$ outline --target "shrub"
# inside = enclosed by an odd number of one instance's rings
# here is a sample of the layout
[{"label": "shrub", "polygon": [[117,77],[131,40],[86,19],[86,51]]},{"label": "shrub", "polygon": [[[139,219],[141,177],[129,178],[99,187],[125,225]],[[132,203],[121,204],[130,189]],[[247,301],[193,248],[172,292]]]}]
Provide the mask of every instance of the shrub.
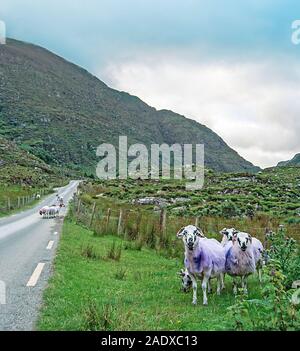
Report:
[{"label": "shrub", "polygon": [[291,302],[291,293],[285,289],[285,277],[280,268],[281,266],[279,261],[271,260],[265,269],[263,295],[262,299],[247,300],[245,295],[239,294],[237,295],[235,305],[229,307],[229,315],[231,319],[233,328],[236,330],[262,330],[266,331],[277,330],[283,331],[292,330],[299,330],[300,326],[300,312]]},{"label": "shrub", "polygon": [[111,305],[107,304],[103,305],[100,309],[95,301],[90,301],[92,302],[89,302],[83,313],[84,323],[84,330],[89,331],[106,331],[111,329],[112,323],[112,315],[113,309]]},{"label": "shrub", "polygon": [[241,212],[237,205],[234,202],[230,201],[225,201],[221,204],[220,209],[220,210],[222,214],[225,218],[230,218],[241,215]]},{"label": "shrub", "polygon": [[126,269],[122,268],[120,268],[115,274],[115,278],[118,280],[124,280],[126,276]]},{"label": "shrub", "polygon": [[81,251],[81,255],[86,258],[91,259],[99,259],[101,258],[94,246],[90,244],[85,245],[87,246],[82,246]]},{"label": "shrub", "polygon": [[268,250],[268,254],[270,258],[277,261],[279,265],[280,269],[285,277],[284,283],[287,288],[291,288],[292,283],[299,278],[300,254],[299,249],[299,245],[294,239],[287,236],[284,228],[281,228],[277,233],[273,233],[269,235],[268,239],[270,243],[270,249]]},{"label": "shrub", "polygon": [[113,242],[107,253],[107,258],[110,259],[117,261],[119,261],[121,257],[122,249],[122,245],[121,245],[118,247],[117,247],[115,242]]}]

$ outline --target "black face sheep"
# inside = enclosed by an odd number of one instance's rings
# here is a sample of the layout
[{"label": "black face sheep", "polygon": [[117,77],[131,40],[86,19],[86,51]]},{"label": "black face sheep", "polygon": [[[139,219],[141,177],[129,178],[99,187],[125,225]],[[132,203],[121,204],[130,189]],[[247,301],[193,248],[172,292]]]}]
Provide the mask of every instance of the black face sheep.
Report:
[{"label": "black face sheep", "polygon": [[[261,283],[262,279],[262,270],[264,263],[264,248],[260,240],[256,239],[257,238],[252,237],[252,243],[254,250],[254,255],[256,267],[256,269],[258,273],[259,280]],[[225,255],[230,248],[233,238],[239,231],[234,228],[230,228],[230,229],[225,228],[219,233],[224,236],[223,237],[221,243],[224,246],[225,250]]]},{"label": "black face sheep", "polygon": [[208,305],[207,294],[207,289],[210,278],[217,277],[217,281],[218,285],[217,292],[219,295],[221,291],[222,280],[225,268],[225,253],[224,249],[218,241],[214,239],[209,239],[205,238],[201,229],[192,225],[190,225],[180,229],[176,236],[182,239],[185,247],[185,266],[190,277],[191,277],[193,290],[193,304],[197,304],[197,282],[196,278],[198,277],[202,278],[203,304]]},{"label": "black face sheep", "polygon": [[232,241],[234,235],[238,233],[238,231],[234,228],[225,228],[221,230],[220,233],[223,237],[222,238],[221,245],[225,247],[228,242]]},{"label": "black face sheep", "polygon": [[[187,292],[191,289],[192,285],[192,280],[190,275],[189,274],[187,269],[181,269],[181,271],[177,274],[179,275],[181,279],[181,283],[182,291],[186,293]],[[207,292],[210,293],[211,293],[211,288],[210,279],[208,282],[207,288]],[[224,287],[224,282],[222,279],[222,290]]]},{"label": "black face sheep", "polygon": [[255,259],[254,248],[252,244],[252,239],[249,233],[239,232],[233,236],[232,246],[229,249],[226,254],[226,259],[225,270],[229,275],[233,277],[233,290],[236,295],[237,291],[237,283],[236,278],[241,276],[242,287],[247,295],[247,277],[256,271],[256,266]]},{"label": "black face sheep", "polygon": [[188,269],[181,269],[181,271],[177,274],[180,276],[182,284],[182,291],[184,292],[188,292],[192,286],[192,280],[187,270]]}]

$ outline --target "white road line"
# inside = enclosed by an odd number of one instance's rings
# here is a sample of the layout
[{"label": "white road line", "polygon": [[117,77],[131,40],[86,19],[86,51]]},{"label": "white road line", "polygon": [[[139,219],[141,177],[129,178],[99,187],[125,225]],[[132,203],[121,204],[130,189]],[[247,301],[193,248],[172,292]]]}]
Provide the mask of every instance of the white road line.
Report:
[{"label": "white road line", "polygon": [[36,284],[40,276],[45,265],[45,263],[38,263],[38,264],[32,275],[29,280],[26,286],[29,287],[34,287]]},{"label": "white road line", "polygon": [[54,244],[54,241],[52,240],[50,241],[49,242],[46,248],[47,250],[51,250]]}]

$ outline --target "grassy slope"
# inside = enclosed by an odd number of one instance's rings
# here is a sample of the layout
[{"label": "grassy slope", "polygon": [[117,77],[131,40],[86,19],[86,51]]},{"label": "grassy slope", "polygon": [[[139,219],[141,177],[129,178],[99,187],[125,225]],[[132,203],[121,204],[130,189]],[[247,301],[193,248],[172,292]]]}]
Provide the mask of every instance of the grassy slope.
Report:
[{"label": "grassy slope", "polygon": [[[3,188],[2,188],[0,184],[0,218],[3,217],[16,213],[22,210],[22,211],[32,207],[38,203],[43,198],[42,196],[40,200],[35,199],[30,201],[30,203],[24,205],[24,207],[22,203],[20,208],[17,208],[16,203],[17,205],[17,199],[18,197],[27,196],[36,193],[35,189],[32,189],[31,192],[27,190],[24,190],[22,187],[18,186],[11,186]],[[7,198],[10,198],[12,203],[11,202],[12,207],[9,211],[6,207],[7,203]]]},{"label": "grassy slope", "polygon": [[[153,251],[145,249],[140,250],[123,249],[121,258],[119,262],[106,259],[88,259],[81,256],[82,246],[93,245],[98,254],[104,257],[114,241],[119,243],[120,239],[110,236],[96,237],[89,231],[65,220],[64,228],[55,264],[55,272],[44,295],[44,305],[36,328],[40,330],[84,330],[89,329],[85,323],[86,309],[93,301],[101,311],[106,305],[106,314],[108,322],[103,329],[112,330],[225,330],[230,328],[226,312],[226,308],[234,303],[234,299],[229,287],[230,278],[227,278],[227,289],[220,298],[214,294],[209,296],[209,307],[204,307],[201,303],[201,291],[199,291],[199,305],[195,307],[191,304],[192,298],[191,293],[185,294],[180,291],[180,283],[176,273],[182,266],[181,260],[164,258]],[[250,297],[254,298],[260,296],[257,281],[253,277],[250,281]],[[115,276],[121,269],[126,269],[126,275],[124,280],[119,280]]]},{"label": "grassy slope", "polygon": [[[62,186],[68,183],[71,175],[68,170],[47,165],[44,161],[33,155],[27,151],[23,150],[14,143],[7,140],[0,136],[0,217],[15,212],[18,208],[18,197],[20,198],[28,196],[31,197],[35,194],[40,193],[41,195],[50,193],[53,186]],[[31,201],[21,208],[23,209],[29,206],[33,206],[37,201]],[[8,197],[10,200],[11,210],[8,212],[7,205]]]},{"label": "grassy slope", "polygon": [[27,186],[40,185],[45,186],[50,180],[55,178],[55,173],[53,169],[40,159],[25,151],[19,148],[15,143],[11,142],[0,136],[0,184],[13,184]]},{"label": "grassy slope", "polygon": [[189,214],[205,216],[209,214],[211,215],[220,214],[221,208],[225,201],[231,201],[235,203],[242,215],[247,213],[247,209],[272,214],[277,217],[281,216],[297,216],[297,209],[300,208],[300,197],[299,193],[300,181],[300,173],[298,168],[294,167],[282,167],[278,168],[268,169],[256,175],[250,177],[246,174],[236,174],[208,172],[205,175],[204,188],[199,190],[191,191],[186,190],[185,185],[186,181],[162,180],[158,182],[147,180],[143,181],[129,180],[124,181],[120,180],[104,181],[95,182],[95,188],[99,184],[99,193],[103,193],[107,198],[122,200],[130,202],[135,199],[149,196],[152,197],[160,197],[170,201],[171,198],[182,197],[187,197],[191,202],[183,204],[179,203],[171,204],[168,208],[170,209],[185,205]]}]

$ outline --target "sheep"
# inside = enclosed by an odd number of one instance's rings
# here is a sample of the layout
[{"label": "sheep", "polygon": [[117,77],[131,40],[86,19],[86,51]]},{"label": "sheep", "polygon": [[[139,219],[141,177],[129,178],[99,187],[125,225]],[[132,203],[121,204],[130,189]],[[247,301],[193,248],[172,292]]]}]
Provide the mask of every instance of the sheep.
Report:
[{"label": "sheep", "polygon": [[43,216],[43,218],[53,218],[59,215],[60,206],[51,205],[49,208],[49,206],[45,206],[39,210],[39,214]]},{"label": "sheep", "polygon": [[50,218],[54,218],[58,216],[59,215],[60,207],[58,206],[52,205],[49,209],[49,214],[48,214]]},{"label": "sheep", "polygon": [[220,230],[220,234],[223,235],[223,236],[221,243],[224,248],[228,241],[232,241],[233,235],[239,232],[234,228],[229,228],[231,229],[225,228],[221,231]]},{"label": "sheep", "polygon": [[217,294],[220,295],[221,291],[222,279],[225,269],[225,256],[224,249],[217,240],[205,238],[201,229],[193,225],[189,225],[180,229],[177,234],[177,237],[183,239],[185,250],[185,266],[189,275],[191,276],[193,291],[193,305],[197,304],[197,276],[202,278],[203,305],[208,305],[207,293],[207,289],[210,278],[215,277],[217,278]]},{"label": "sheep", "polygon": [[[186,293],[187,292],[189,291],[192,286],[192,280],[190,275],[189,274],[187,269],[181,269],[181,271],[177,273],[181,277],[182,285],[182,291]],[[208,281],[207,290],[209,294],[211,291],[210,278]],[[222,288],[224,285],[223,280],[222,282]]]},{"label": "sheep", "polygon": [[[252,237],[252,243],[254,250],[254,254],[256,267],[258,274],[259,281],[261,284],[262,280],[262,270],[264,263],[264,259],[263,257],[264,253],[264,249],[263,245],[259,239]],[[230,228],[230,229],[225,228],[219,233],[224,236],[223,237],[221,243],[224,246],[226,253],[231,246],[229,243],[230,241],[231,243],[233,238],[239,231],[234,228]]]},{"label": "sheep", "polygon": [[245,295],[248,293],[247,286],[247,277],[252,274],[256,271],[255,254],[254,252],[255,250],[252,244],[252,238],[250,234],[242,232],[239,232],[233,236],[232,245],[228,250],[226,254],[225,272],[233,277],[233,291],[235,295],[237,292],[237,283],[236,279],[238,276],[241,277],[242,285]]},{"label": "sheep", "polygon": [[39,214],[45,218],[45,217],[48,212],[49,208],[49,206],[45,206],[43,207],[39,210]]},{"label": "sheep", "polygon": [[190,289],[192,285],[192,280],[189,274],[187,269],[181,269],[181,271],[177,274],[181,277],[182,283],[182,288],[183,292],[188,292]]}]

